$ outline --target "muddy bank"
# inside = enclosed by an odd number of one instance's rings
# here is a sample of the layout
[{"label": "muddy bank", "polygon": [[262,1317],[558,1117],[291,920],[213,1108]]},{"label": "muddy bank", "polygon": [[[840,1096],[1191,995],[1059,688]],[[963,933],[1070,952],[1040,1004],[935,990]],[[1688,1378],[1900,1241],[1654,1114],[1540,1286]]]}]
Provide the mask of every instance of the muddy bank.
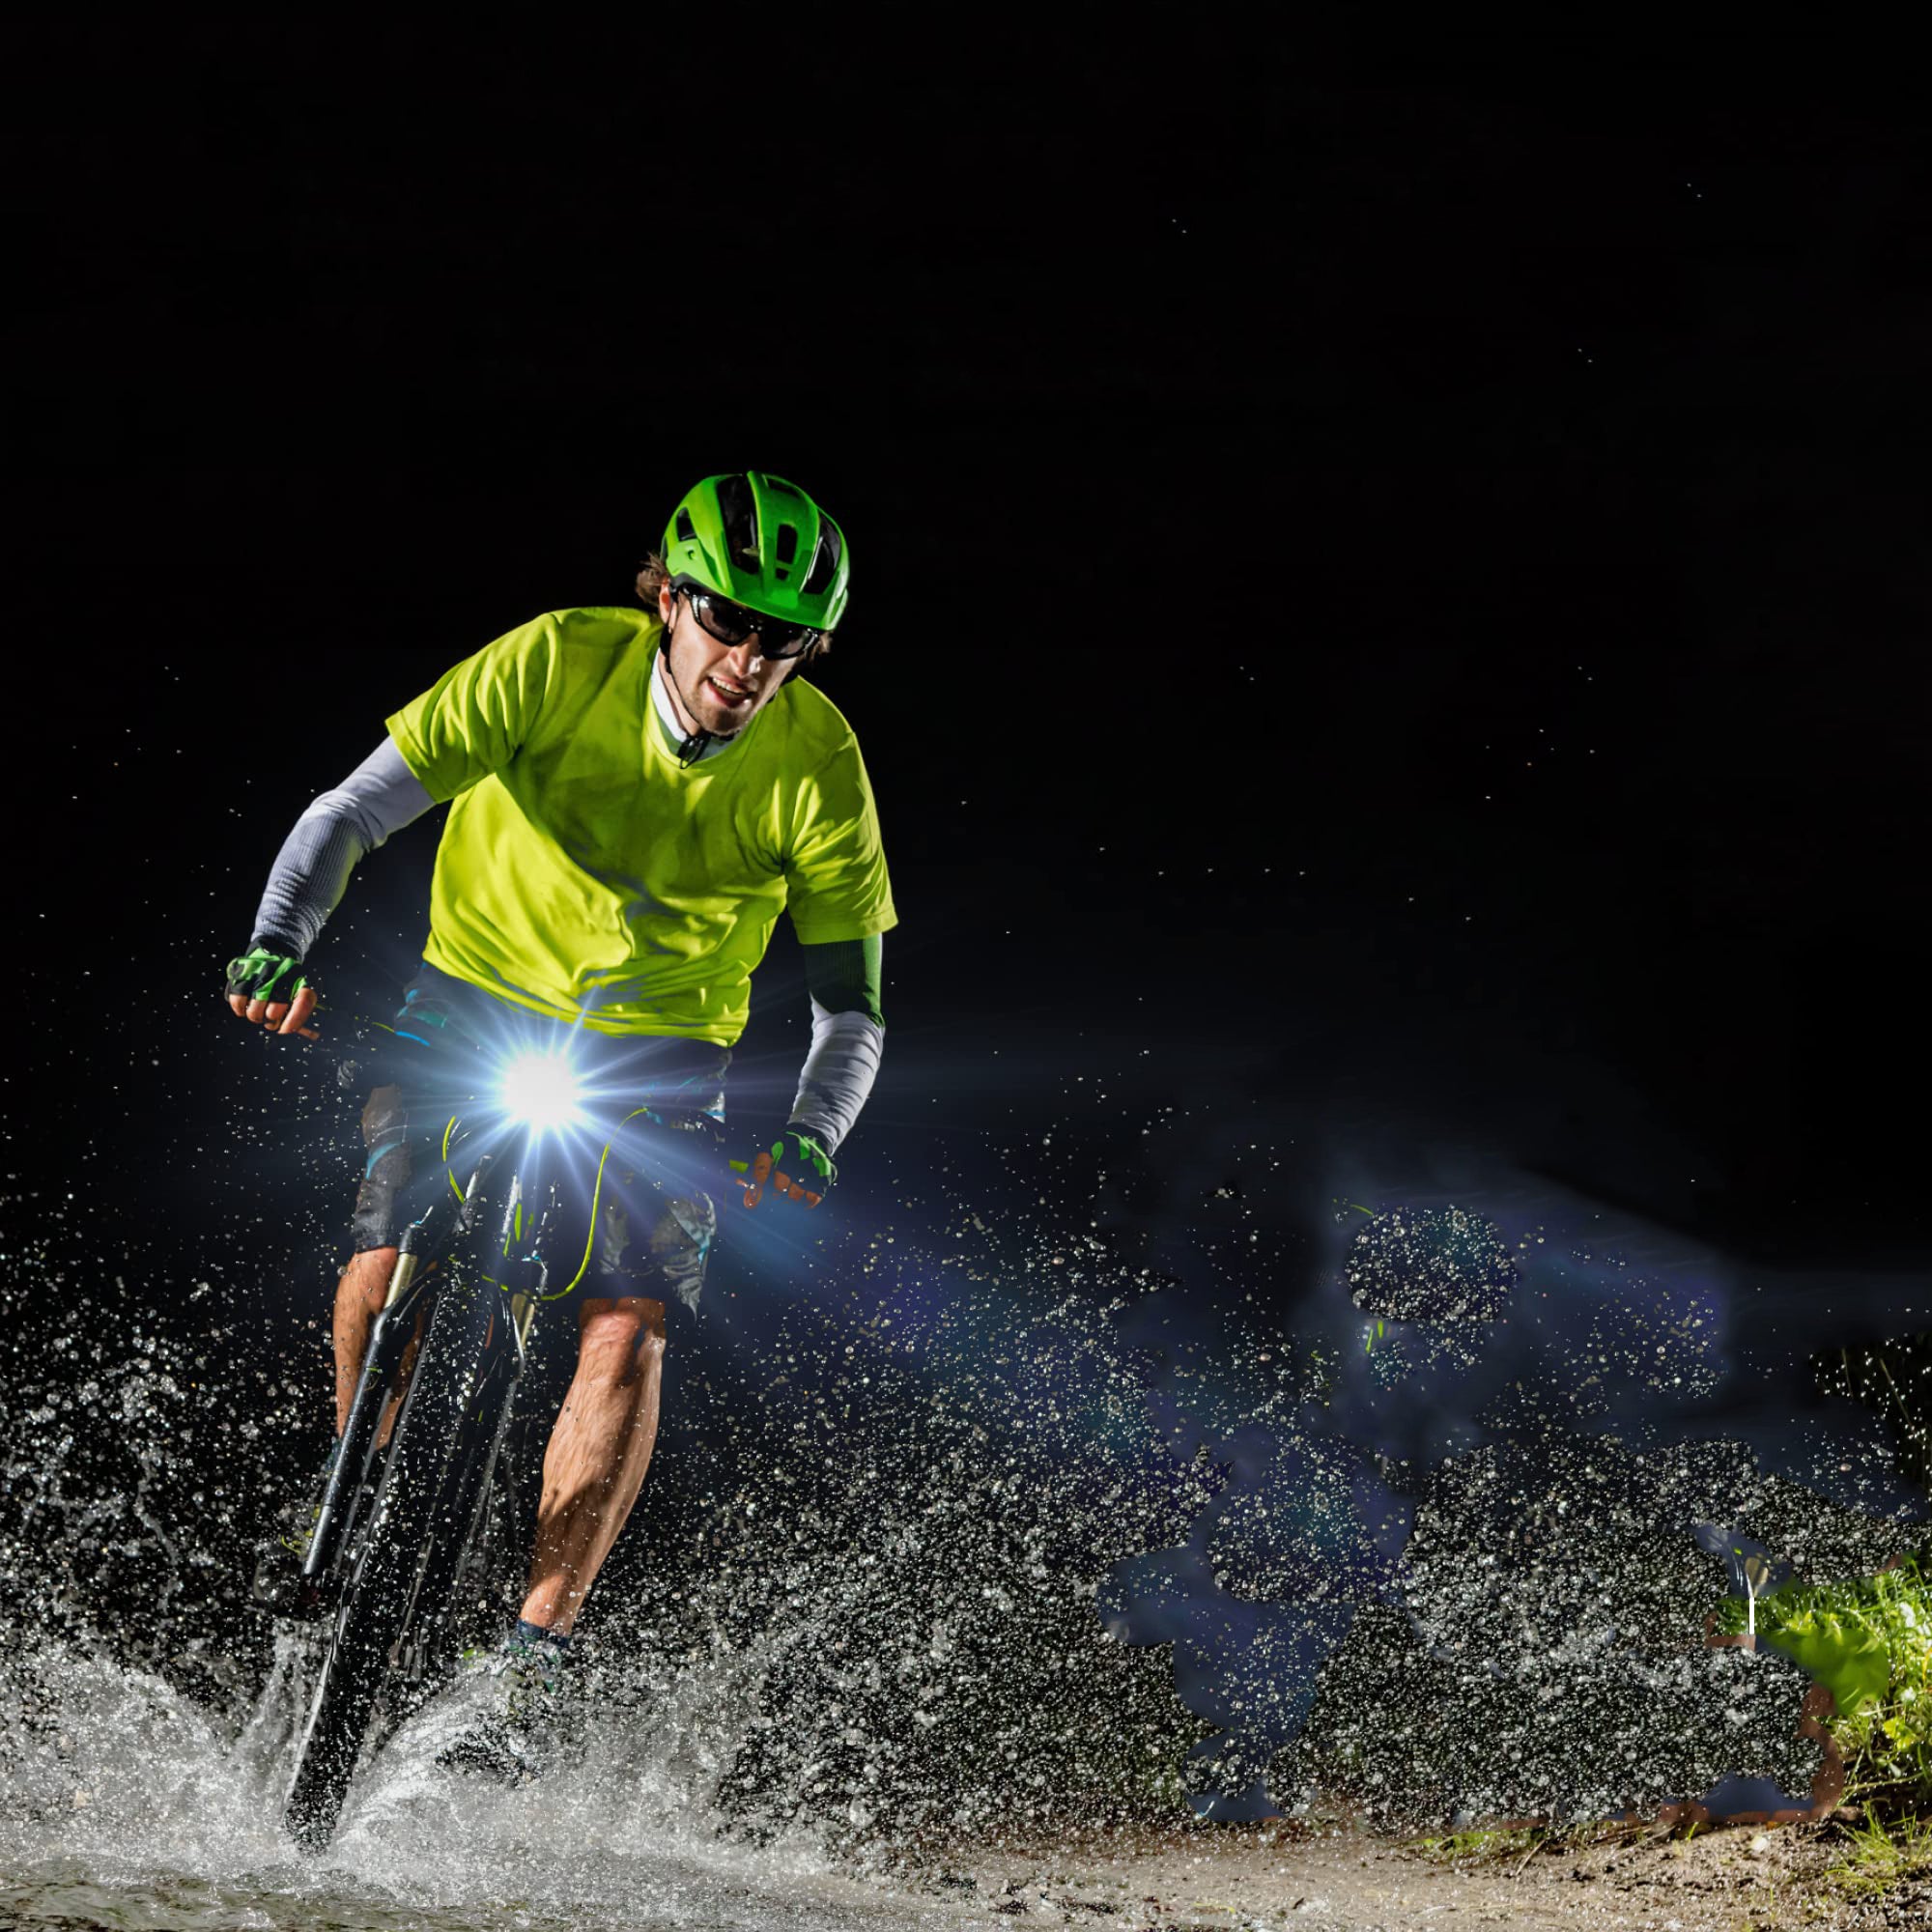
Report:
[{"label": "muddy bank", "polygon": [[1349,1932],[1406,1932],[1406,1928],[1493,1924],[1529,1928],[1630,1928],[1630,1932],[1738,1932],[1786,1926],[1859,1928],[1923,1925],[1932,1912],[1932,1882],[1905,1878],[1881,1891],[1845,1877],[1855,1847],[1843,1827],[1716,1828],[1684,1838],[1655,1826],[1573,1841],[1542,1841],[1518,1833],[1458,1855],[1447,1844],[1391,1838],[1340,1819],[1326,1824],[1185,1827],[1167,1832],[1099,1833],[998,1847],[932,1847],[904,1881],[911,1889],[955,1900],[963,1923],[1133,1927],[1135,1932],[1194,1932],[1195,1928],[1330,1927]]}]

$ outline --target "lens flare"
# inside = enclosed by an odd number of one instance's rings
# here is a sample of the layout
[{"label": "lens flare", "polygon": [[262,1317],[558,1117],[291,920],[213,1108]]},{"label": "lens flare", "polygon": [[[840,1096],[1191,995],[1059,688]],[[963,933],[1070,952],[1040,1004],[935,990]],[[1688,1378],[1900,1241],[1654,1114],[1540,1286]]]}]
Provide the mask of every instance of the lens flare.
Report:
[{"label": "lens flare", "polygon": [[502,1105],[516,1120],[541,1131],[559,1130],[578,1123],[583,1116],[575,1069],[561,1053],[527,1052],[510,1060],[504,1067],[501,1088]]}]

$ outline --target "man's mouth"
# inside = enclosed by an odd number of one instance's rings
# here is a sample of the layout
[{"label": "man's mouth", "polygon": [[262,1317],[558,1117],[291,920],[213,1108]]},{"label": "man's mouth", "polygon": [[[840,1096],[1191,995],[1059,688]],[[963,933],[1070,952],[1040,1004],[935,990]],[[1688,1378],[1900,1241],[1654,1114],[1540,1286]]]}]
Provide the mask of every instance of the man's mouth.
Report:
[{"label": "man's mouth", "polygon": [[709,674],[705,680],[720,699],[727,705],[735,706],[747,700],[753,694],[751,687],[739,685],[732,680],[716,674]]}]

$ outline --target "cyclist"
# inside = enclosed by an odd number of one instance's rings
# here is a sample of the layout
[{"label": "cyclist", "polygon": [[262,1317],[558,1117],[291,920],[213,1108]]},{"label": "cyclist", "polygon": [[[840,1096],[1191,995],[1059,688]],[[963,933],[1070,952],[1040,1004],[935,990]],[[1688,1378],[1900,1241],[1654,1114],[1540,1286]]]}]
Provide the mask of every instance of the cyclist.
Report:
[{"label": "cyclist", "polygon": [[[396,1058],[430,1040],[491,1046],[544,1034],[598,1060],[595,1077],[650,1112],[652,1143],[584,1241],[576,1374],[548,1443],[534,1550],[521,1618],[486,1669],[505,1682],[489,1733],[456,1759],[496,1765],[536,1737],[562,1677],[575,1618],[640,1491],[655,1439],[668,1306],[696,1316],[717,1216],[698,1156],[722,1173],[724,1071],[747,1018],[750,979],[784,908],[803,946],[813,1034],[783,1133],[757,1149],[744,1205],[765,1195],[815,1208],[877,1072],[882,1043],[881,935],[896,923],[872,795],[854,733],[834,704],[792,672],[823,656],[847,604],[849,568],[842,531],[802,489],[770,472],[710,476],[685,495],[637,582],[644,607],[555,610],[496,639],[386,720],[387,737],[355,772],[306,809],[274,861],[247,953],[230,964],[225,991],[233,1011],[277,1035],[313,1037],[317,993],[301,967],[358,860],[435,805],[451,804],[437,854],[425,957],[396,1018]],[[371,1093],[361,1120],[368,1159],[335,1302],[336,1429],[341,1432],[368,1337],[422,1185],[440,1182],[445,1108],[434,1107],[426,1049],[419,1079],[403,1075]]]}]

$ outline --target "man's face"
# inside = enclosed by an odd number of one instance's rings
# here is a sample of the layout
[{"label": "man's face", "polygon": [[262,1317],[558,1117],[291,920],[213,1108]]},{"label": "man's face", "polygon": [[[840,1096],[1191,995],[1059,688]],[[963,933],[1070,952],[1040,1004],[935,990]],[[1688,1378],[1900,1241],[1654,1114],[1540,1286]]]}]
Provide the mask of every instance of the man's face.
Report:
[{"label": "man's face", "polygon": [[667,586],[660,592],[660,611],[667,627],[665,647],[673,689],[681,707],[701,730],[723,735],[740,732],[781,685],[799,659],[767,660],[760,655],[756,634],[735,646],[726,645],[710,636],[696,618],[687,598],[675,594]]}]

